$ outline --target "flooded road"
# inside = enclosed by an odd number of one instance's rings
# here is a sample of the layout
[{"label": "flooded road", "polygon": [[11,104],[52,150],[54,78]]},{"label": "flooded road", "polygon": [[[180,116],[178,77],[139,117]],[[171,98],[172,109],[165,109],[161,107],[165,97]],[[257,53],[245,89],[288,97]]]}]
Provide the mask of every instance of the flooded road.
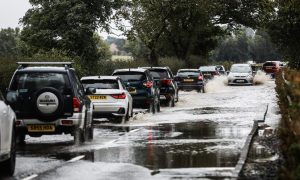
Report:
[{"label": "flooded road", "polygon": [[72,145],[72,137],[67,135],[59,136],[46,136],[39,138],[26,137],[26,145],[18,147],[17,166],[15,178],[20,179],[28,177],[36,177],[40,179],[80,179],[84,178],[91,179],[161,179],[202,177],[202,174],[212,174],[223,171],[230,174],[239,159],[240,152],[253,125],[253,120],[261,119],[268,103],[269,107],[266,122],[273,127],[277,126],[279,117],[276,102],[275,85],[274,81],[268,81],[260,86],[240,86],[230,87],[220,83],[215,90],[203,94],[195,92],[180,92],[180,99],[174,108],[163,107],[161,112],[154,115],[140,112],[124,124],[112,124],[106,121],[100,121],[95,125],[94,140],[79,146]]}]

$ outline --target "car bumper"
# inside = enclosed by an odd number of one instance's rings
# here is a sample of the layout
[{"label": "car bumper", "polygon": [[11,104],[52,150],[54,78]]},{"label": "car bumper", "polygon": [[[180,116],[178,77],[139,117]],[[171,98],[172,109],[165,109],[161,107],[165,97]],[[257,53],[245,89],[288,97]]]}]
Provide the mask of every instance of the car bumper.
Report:
[{"label": "car bumper", "polygon": [[252,85],[253,83],[253,78],[239,78],[237,79],[229,79],[228,81],[228,85]]},{"label": "car bumper", "polygon": [[198,89],[202,89],[204,86],[204,84],[178,84],[178,88],[181,90],[189,90]]},{"label": "car bumper", "polygon": [[[74,113],[72,117],[62,118],[57,119],[53,121],[45,122],[47,121],[42,121],[38,119],[17,119],[16,122],[16,128],[18,132],[21,132],[27,134],[33,134],[31,135],[38,134],[46,134],[44,135],[51,134],[57,134],[66,133],[66,134],[70,133],[76,128],[81,126],[83,117],[85,115],[82,113]],[[50,132],[51,131],[47,131],[31,132],[27,129],[30,125],[51,125],[55,127],[55,130]]]},{"label": "car bumper", "polygon": [[125,116],[127,111],[128,111],[128,105],[124,102],[119,102],[117,103],[94,103],[93,106],[94,106],[93,115],[94,118],[100,118],[114,116]]}]

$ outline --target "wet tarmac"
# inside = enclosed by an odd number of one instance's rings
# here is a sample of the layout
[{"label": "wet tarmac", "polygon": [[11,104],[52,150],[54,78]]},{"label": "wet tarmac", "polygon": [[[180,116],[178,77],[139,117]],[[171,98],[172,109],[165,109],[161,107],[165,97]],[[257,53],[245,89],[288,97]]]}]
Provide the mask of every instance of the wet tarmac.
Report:
[{"label": "wet tarmac", "polygon": [[[88,163],[94,163],[109,164],[113,163],[122,164],[130,164],[143,167],[151,171],[166,169],[189,168],[234,168],[239,158],[240,152],[248,135],[252,128],[253,121],[256,115],[262,113],[266,104],[273,103],[276,96],[274,90],[274,82],[268,82],[268,85],[245,87],[224,87],[221,92],[217,92],[201,94],[194,92],[181,92],[181,96],[180,101],[175,108],[162,108],[162,112],[156,115],[146,114],[138,114],[136,120],[132,120],[122,125],[113,124],[106,121],[98,122],[95,126],[95,136],[93,142],[88,142],[80,146],[73,146],[71,136],[44,137],[46,139],[27,137],[25,146],[18,146],[18,160],[16,175],[16,179],[22,179],[26,174],[43,173],[48,174],[46,179],[49,179],[49,172],[58,170],[67,162],[75,157],[84,156],[82,160]],[[48,163],[49,167],[40,171],[35,168]],[[30,170],[24,163],[34,161]],[[245,103],[249,98],[244,94],[251,94],[251,100]],[[278,116],[272,114],[267,116],[274,118]],[[192,99],[199,99],[199,100],[188,103]],[[88,172],[88,167],[81,167],[86,169]],[[261,98],[268,96],[265,100]],[[111,171],[117,171],[112,168]]]}]

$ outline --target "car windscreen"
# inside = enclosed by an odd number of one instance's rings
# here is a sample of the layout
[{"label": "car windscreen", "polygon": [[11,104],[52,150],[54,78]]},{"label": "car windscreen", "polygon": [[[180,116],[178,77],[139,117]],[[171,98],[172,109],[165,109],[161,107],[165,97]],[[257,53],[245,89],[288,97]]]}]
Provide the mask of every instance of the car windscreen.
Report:
[{"label": "car windscreen", "polygon": [[123,82],[134,81],[142,81],[146,80],[146,77],[144,73],[142,72],[137,72],[130,71],[126,72],[120,72],[114,73],[114,76],[119,76],[122,80]]},{"label": "car windscreen", "polygon": [[202,72],[209,71],[216,71],[216,67],[214,66],[203,66],[199,68]]},{"label": "car windscreen", "polygon": [[252,72],[252,70],[250,66],[232,66],[230,71],[234,73],[248,73]]},{"label": "car windscreen", "polygon": [[178,76],[199,76],[200,74],[200,72],[199,71],[185,70],[183,71],[179,71],[178,74],[177,72]]},{"label": "car windscreen", "polygon": [[264,63],[263,66],[275,66],[277,64],[274,62],[266,62],[268,63]]},{"label": "car windscreen", "polygon": [[41,72],[23,72],[25,73],[20,73],[16,74],[11,86],[10,90],[14,91],[19,90],[19,92],[22,92],[35,91],[45,87],[51,87],[59,90],[63,90],[67,87],[68,81],[67,75],[64,73]]},{"label": "car windscreen", "polygon": [[167,79],[171,78],[167,70],[161,69],[149,69],[150,73],[154,79]]},{"label": "car windscreen", "polygon": [[98,80],[94,79],[96,80],[83,80],[81,81],[85,89],[88,88],[105,89],[119,89],[119,85],[117,80],[109,80],[105,79],[104,81],[104,79]]}]

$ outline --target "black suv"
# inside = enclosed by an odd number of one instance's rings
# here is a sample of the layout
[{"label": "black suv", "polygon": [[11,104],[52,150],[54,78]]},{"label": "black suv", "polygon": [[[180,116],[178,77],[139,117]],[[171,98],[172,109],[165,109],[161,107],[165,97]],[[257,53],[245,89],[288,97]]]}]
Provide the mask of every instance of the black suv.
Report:
[{"label": "black suv", "polygon": [[159,87],[157,85],[154,81],[153,78],[148,70],[144,69],[118,69],[113,72],[112,76],[118,76],[121,78],[125,85],[128,91],[131,95],[133,99],[133,107],[136,108],[142,108],[150,110],[148,111],[154,113],[160,111],[159,91]]},{"label": "black suv", "polygon": [[72,62],[19,62],[19,67],[15,72],[13,76],[8,89],[6,98],[9,103],[15,112],[17,117],[16,124],[18,138],[20,142],[25,142],[25,135],[27,134],[33,137],[38,137],[44,135],[60,134],[64,133],[74,135],[74,142],[77,144],[93,138],[93,121],[92,116],[93,110],[91,102],[85,94],[83,87],[78,78],[73,68],[71,68]]},{"label": "black suv", "polygon": [[150,73],[159,86],[160,90],[160,100],[161,102],[165,102],[168,106],[173,107],[175,106],[175,102],[179,101],[178,100],[178,88],[177,83],[174,79],[173,73],[172,72],[169,67],[141,67],[139,68],[147,69],[151,72]]},{"label": "black suv", "polygon": [[175,78],[176,81],[180,90],[197,90],[197,92],[201,92],[204,93],[205,85],[206,81],[202,73],[199,69],[179,69]]}]

